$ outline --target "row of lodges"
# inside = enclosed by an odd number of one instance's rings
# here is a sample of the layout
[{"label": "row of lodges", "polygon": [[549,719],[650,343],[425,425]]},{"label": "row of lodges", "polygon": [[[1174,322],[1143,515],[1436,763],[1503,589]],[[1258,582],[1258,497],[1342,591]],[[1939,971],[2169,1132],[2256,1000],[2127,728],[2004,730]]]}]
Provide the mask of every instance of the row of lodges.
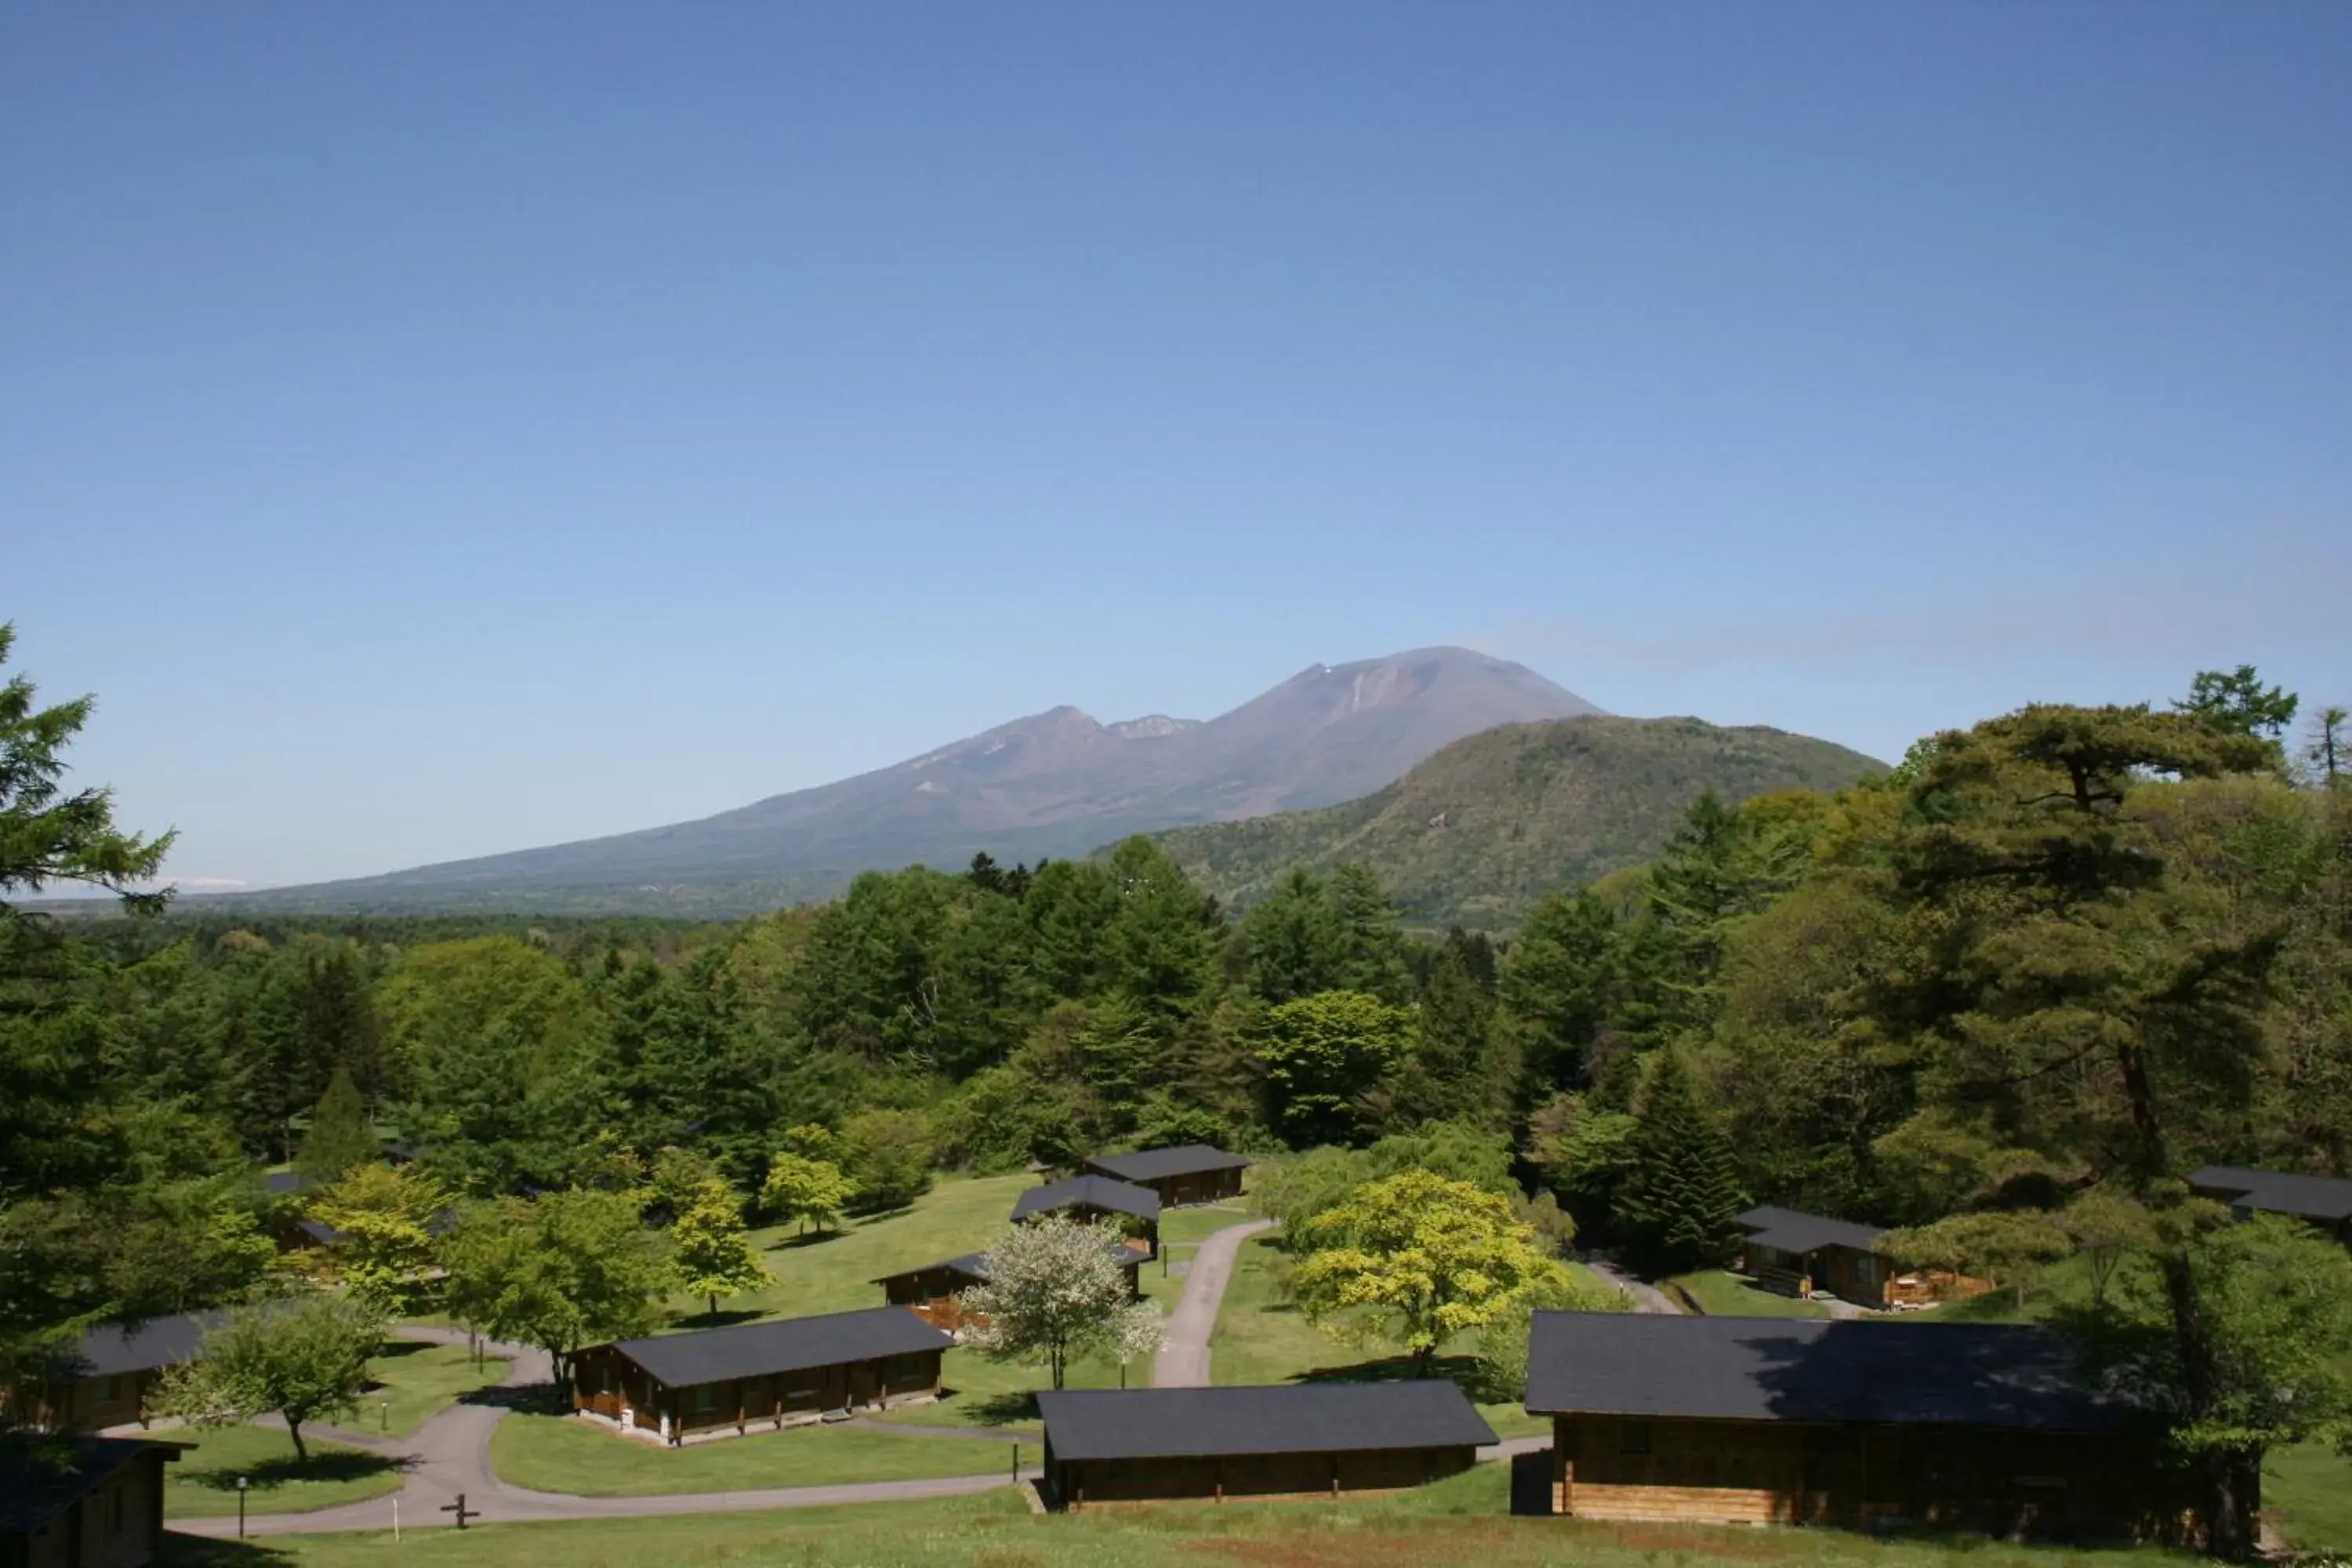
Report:
[{"label": "row of lodges", "polygon": [[[2084,1386],[2063,1340],[2027,1326],[1546,1312],[1532,1322],[1526,1408],[1552,1421],[1552,1447],[1513,1459],[1512,1511],[1595,1520],[1904,1528],[2066,1539],[2179,1542],[2194,1534],[2196,1488],[2151,1412]],[[1155,1499],[1366,1495],[1416,1486],[1468,1469],[1496,1436],[1452,1381],[1043,1393],[1045,1500],[1063,1509]],[[947,1336],[899,1307],[617,1343],[589,1358],[583,1375],[640,1382],[632,1394],[673,1424],[749,1426],[756,1401],[824,1403],[934,1391]],[[0,1477],[0,1561],[148,1562],[162,1536],[162,1466],[177,1456],[173,1445],[92,1437],[73,1465]]]},{"label": "row of lodges", "polygon": [[[887,1305],[876,1309],[623,1341],[581,1352],[572,1397],[575,1412],[610,1423],[620,1431],[675,1445],[812,1422],[871,1407],[891,1407],[939,1397],[943,1354],[969,1318],[960,1294],[988,1280],[988,1255],[977,1251],[877,1278]],[[1078,1174],[1021,1193],[1008,1217],[1016,1224],[1055,1214],[1118,1226],[1125,1239],[1111,1245],[1134,1296],[1140,1297],[1139,1268],[1159,1255],[1159,1222],[1163,1207],[1239,1195],[1246,1159],[1203,1145],[1088,1159]]]},{"label": "row of lodges", "polygon": [[[1882,1228],[1770,1205],[1761,1205],[1735,1216],[1743,1236],[1740,1267],[1761,1288],[1801,1298],[1826,1293],[1855,1305],[1882,1310],[1980,1294],[1993,1282],[1937,1270],[1906,1270],[1882,1249]],[[2210,1164],[2191,1173],[2185,1181],[2194,1194],[2229,1205],[2239,1217],[2263,1212],[2297,1218],[2352,1245],[2352,1179]]]},{"label": "row of lodges", "polygon": [[[1917,1529],[2066,1539],[2179,1542],[2192,1535],[2197,1489],[2152,1412],[2084,1388],[2065,1342],[2044,1330],[2022,1326],[1556,1312],[1538,1314],[1531,1331],[1527,1410],[1552,1420],[1552,1445],[1514,1460],[1513,1512],[1596,1520]],[[1336,1495],[1412,1487],[1467,1468],[1496,1435],[1452,1382],[1435,1381],[1044,1394],[1046,1499],[1062,1508],[1154,1499]]]}]

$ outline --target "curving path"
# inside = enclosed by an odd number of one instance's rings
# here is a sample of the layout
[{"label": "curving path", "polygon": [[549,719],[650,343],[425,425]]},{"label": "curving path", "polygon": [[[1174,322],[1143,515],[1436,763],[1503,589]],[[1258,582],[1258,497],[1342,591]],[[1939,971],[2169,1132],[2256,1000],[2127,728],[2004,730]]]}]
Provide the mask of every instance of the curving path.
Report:
[{"label": "curving path", "polygon": [[[402,1530],[446,1526],[452,1516],[441,1510],[463,1492],[469,1512],[479,1510],[482,1522],[537,1521],[770,1510],[970,1494],[1013,1484],[1006,1473],[882,1482],[615,1498],[549,1493],[508,1485],[498,1479],[489,1460],[490,1439],[509,1402],[492,1395],[453,1405],[426,1420],[406,1439],[373,1443],[378,1451],[394,1452],[408,1460],[407,1482],[399,1492],[364,1501],[303,1512],[252,1516],[246,1526],[248,1536],[389,1530],[396,1518]],[[491,1344],[490,1352],[510,1361],[499,1390],[520,1390],[551,1382],[552,1370],[544,1352],[526,1345]],[[232,1517],[167,1521],[172,1531],[212,1537],[235,1536],[237,1521]],[[446,1343],[467,1342],[459,1331],[404,1326],[402,1335]]]},{"label": "curving path", "polygon": [[1243,1241],[1273,1227],[1272,1220],[1257,1220],[1216,1230],[1198,1245],[1187,1272],[1183,1292],[1166,1326],[1164,1342],[1155,1359],[1153,1386],[1163,1388],[1210,1386],[1210,1341]]}]

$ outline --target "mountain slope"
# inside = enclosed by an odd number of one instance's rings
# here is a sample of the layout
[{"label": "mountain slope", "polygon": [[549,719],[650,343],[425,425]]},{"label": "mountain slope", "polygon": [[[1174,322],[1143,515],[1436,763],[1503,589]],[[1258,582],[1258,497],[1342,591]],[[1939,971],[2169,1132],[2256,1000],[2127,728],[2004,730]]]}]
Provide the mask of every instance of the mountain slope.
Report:
[{"label": "mountain slope", "polygon": [[1689,804],[1709,786],[1728,802],[1796,785],[1833,789],[1885,765],[1830,742],[1762,727],[1723,728],[1688,718],[1645,720],[1591,716],[1495,728],[1441,749],[1397,782],[1365,797],[1321,809],[1176,829],[1158,837],[1192,876],[1227,900],[1245,905],[1296,864],[1321,868],[1353,859],[1373,868],[1415,924],[1495,930],[1511,927],[1537,898],[1654,858]]},{"label": "mountain slope", "polygon": [[1459,648],[1429,648],[1338,667],[1316,666],[1207,722],[1153,716],[1106,725],[1068,706],[1015,721],[887,768],[690,822],[605,837],[241,898],[236,901],[320,910],[535,909],[736,912],[834,893],[859,870],[922,862],[958,866],[983,848],[1003,860],[1076,854],[1129,833],[1328,805],[1380,788],[1446,743],[1496,724],[1597,712],[1592,705],[1523,667]]}]

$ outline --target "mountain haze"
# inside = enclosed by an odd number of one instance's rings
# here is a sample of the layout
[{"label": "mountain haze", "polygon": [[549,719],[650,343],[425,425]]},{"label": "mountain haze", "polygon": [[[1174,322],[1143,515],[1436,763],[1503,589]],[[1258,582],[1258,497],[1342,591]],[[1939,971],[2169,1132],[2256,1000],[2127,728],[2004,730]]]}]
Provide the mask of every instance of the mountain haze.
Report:
[{"label": "mountain haze", "polygon": [[1728,803],[1790,787],[1836,788],[1885,765],[1834,743],[1759,726],[1727,728],[1687,718],[1640,720],[1597,715],[1497,727],[1445,746],[1384,789],[1328,808],[1176,829],[1159,836],[1165,848],[1202,884],[1229,902],[1245,906],[1297,864],[1320,869],[1351,860],[1370,865],[1415,924],[1507,930],[1538,897],[1655,858],[1689,805],[1709,787]]},{"label": "mountain haze", "polygon": [[1075,855],[1129,833],[1328,805],[1381,788],[1444,745],[1494,725],[1599,712],[1591,703],[1519,665],[1458,648],[1432,647],[1339,666],[1315,665],[1230,711],[1204,721],[1155,715],[1106,725],[1068,706],[1020,719],[888,767],[694,821],[610,837],[241,898],[236,902],[323,910],[607,909],[730,913],[832,894],[858,871],[920,862],[958,866],[982,849],[1004,859]]}]

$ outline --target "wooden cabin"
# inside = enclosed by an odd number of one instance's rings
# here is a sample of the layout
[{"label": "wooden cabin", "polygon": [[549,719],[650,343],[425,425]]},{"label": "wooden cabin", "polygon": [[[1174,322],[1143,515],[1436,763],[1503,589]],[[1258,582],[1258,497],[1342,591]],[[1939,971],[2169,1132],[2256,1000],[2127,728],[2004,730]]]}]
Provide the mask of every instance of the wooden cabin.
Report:
[{"label": "wooden cabin", "polygon": [[1543,1312],[1531,1326],[1527,1409],[1554,1420],[1549,1512],[1589,1519],[1916,1529],[2095,1540],[2180,1542],[2192,1538],[2197,1489],[2149,1412],[2078,1384],[2073,1352],[2047,1330],[2012,1325]]},{"label": "wooden cabin", "polygon": [[1876,1249],[1883,1229],[1770,1205],[1762,1205],[1736,1216],[1735,1223],[1748,1234],[1742,1245],[1741,1268],[1763,1289],[1804,1299],[1819,1290],[1854,1304],[1875,1309],[1888,1307],[1898,1266]]},{"label": "wooden cabin", "polygon": [[2302,1219],[2352,1246],[2352,1180],[2318,1175],[2272,1172],[2251,1168],[2215,1165],[2204,1167],[2189,1174],[2188,1184],[2197,1194],[2225,1203],[2241,1217],[2254,1213],[2276,1213]]},{"label": "wooden cabin", "polygon": [[1386,1383],[1050,1392],[1035,1396],[1045,1421],[1045,1494],[1055,1506],[1076,1510],[1094,1502],[1381,1492],[1412,1487],[1467,1469],[1496,1436],[1453,1381],[1421,1380]]},{"label": "wooden cabin", "polygon": [[177,1461],[187,1445],[136,1439],[91,1437],[81,1439],[57,1462],[20,1450],[0,1453],[0,1568],[141,1568],[159,1559],[164,1544],[164,1465]]},{"label": "wooden cabin", "polygon": [[1051,1213],[1062,1213],[1083,1222],[1109,1221],[1116,1223],[1147,1258],[1158,1257],[1160,1200],[1150,1189],[1097,1174],[1082,1175],[1029,1189],[1022,1194],[1010,1215],[1015,1224]]},{"label": "wooden cabin", "polygon": [[1153,1191],[1163,1208],[1213,1202],[1243,1195],[1243,1173],[1251,1161],[1208,1145],[1195,1144],[1122,1154],[1096,1155],[1084,1162],[1083,1171]]},{"label": "wooden cabin", "polygon": [[[887,1303],[906,1308],[938,1328],[952,1332],[976,1318],[956,1300],[961,1292],[988,1282],[987,1254],[980,1251],[879,1278],[871,1282],[883,1286]],[[1112,1248],[1126,1276],[1131,1300],[1142,1299],[1139,1275],[1146,1255],[1123,1244]]]},{"label": "wooden cabin", "polygon": [[609,1420],[622,1429],[676,1445],[695,1437],[743,1434],[755,1426],[774,1429],[820,1419],[824,1414],[937,1397],[942,1352],[953,1344],[951,1337],[901,1306],[887,1307],[617,1342],[582,1352],[576,1360],[572,1399],[575,1412]]},{"label": "wooden cabin", "polygon": [[206,1332],[226,1318],[225,1310],[154,1317],[131,1327],[110,1326],[86,1331],[65,1358],[60,1375],[39,1386],[26,1424],[47,1431],[94,1433],[107,1428],[147,1423],[148,1405],[165,1369],[194,1358]]}]

